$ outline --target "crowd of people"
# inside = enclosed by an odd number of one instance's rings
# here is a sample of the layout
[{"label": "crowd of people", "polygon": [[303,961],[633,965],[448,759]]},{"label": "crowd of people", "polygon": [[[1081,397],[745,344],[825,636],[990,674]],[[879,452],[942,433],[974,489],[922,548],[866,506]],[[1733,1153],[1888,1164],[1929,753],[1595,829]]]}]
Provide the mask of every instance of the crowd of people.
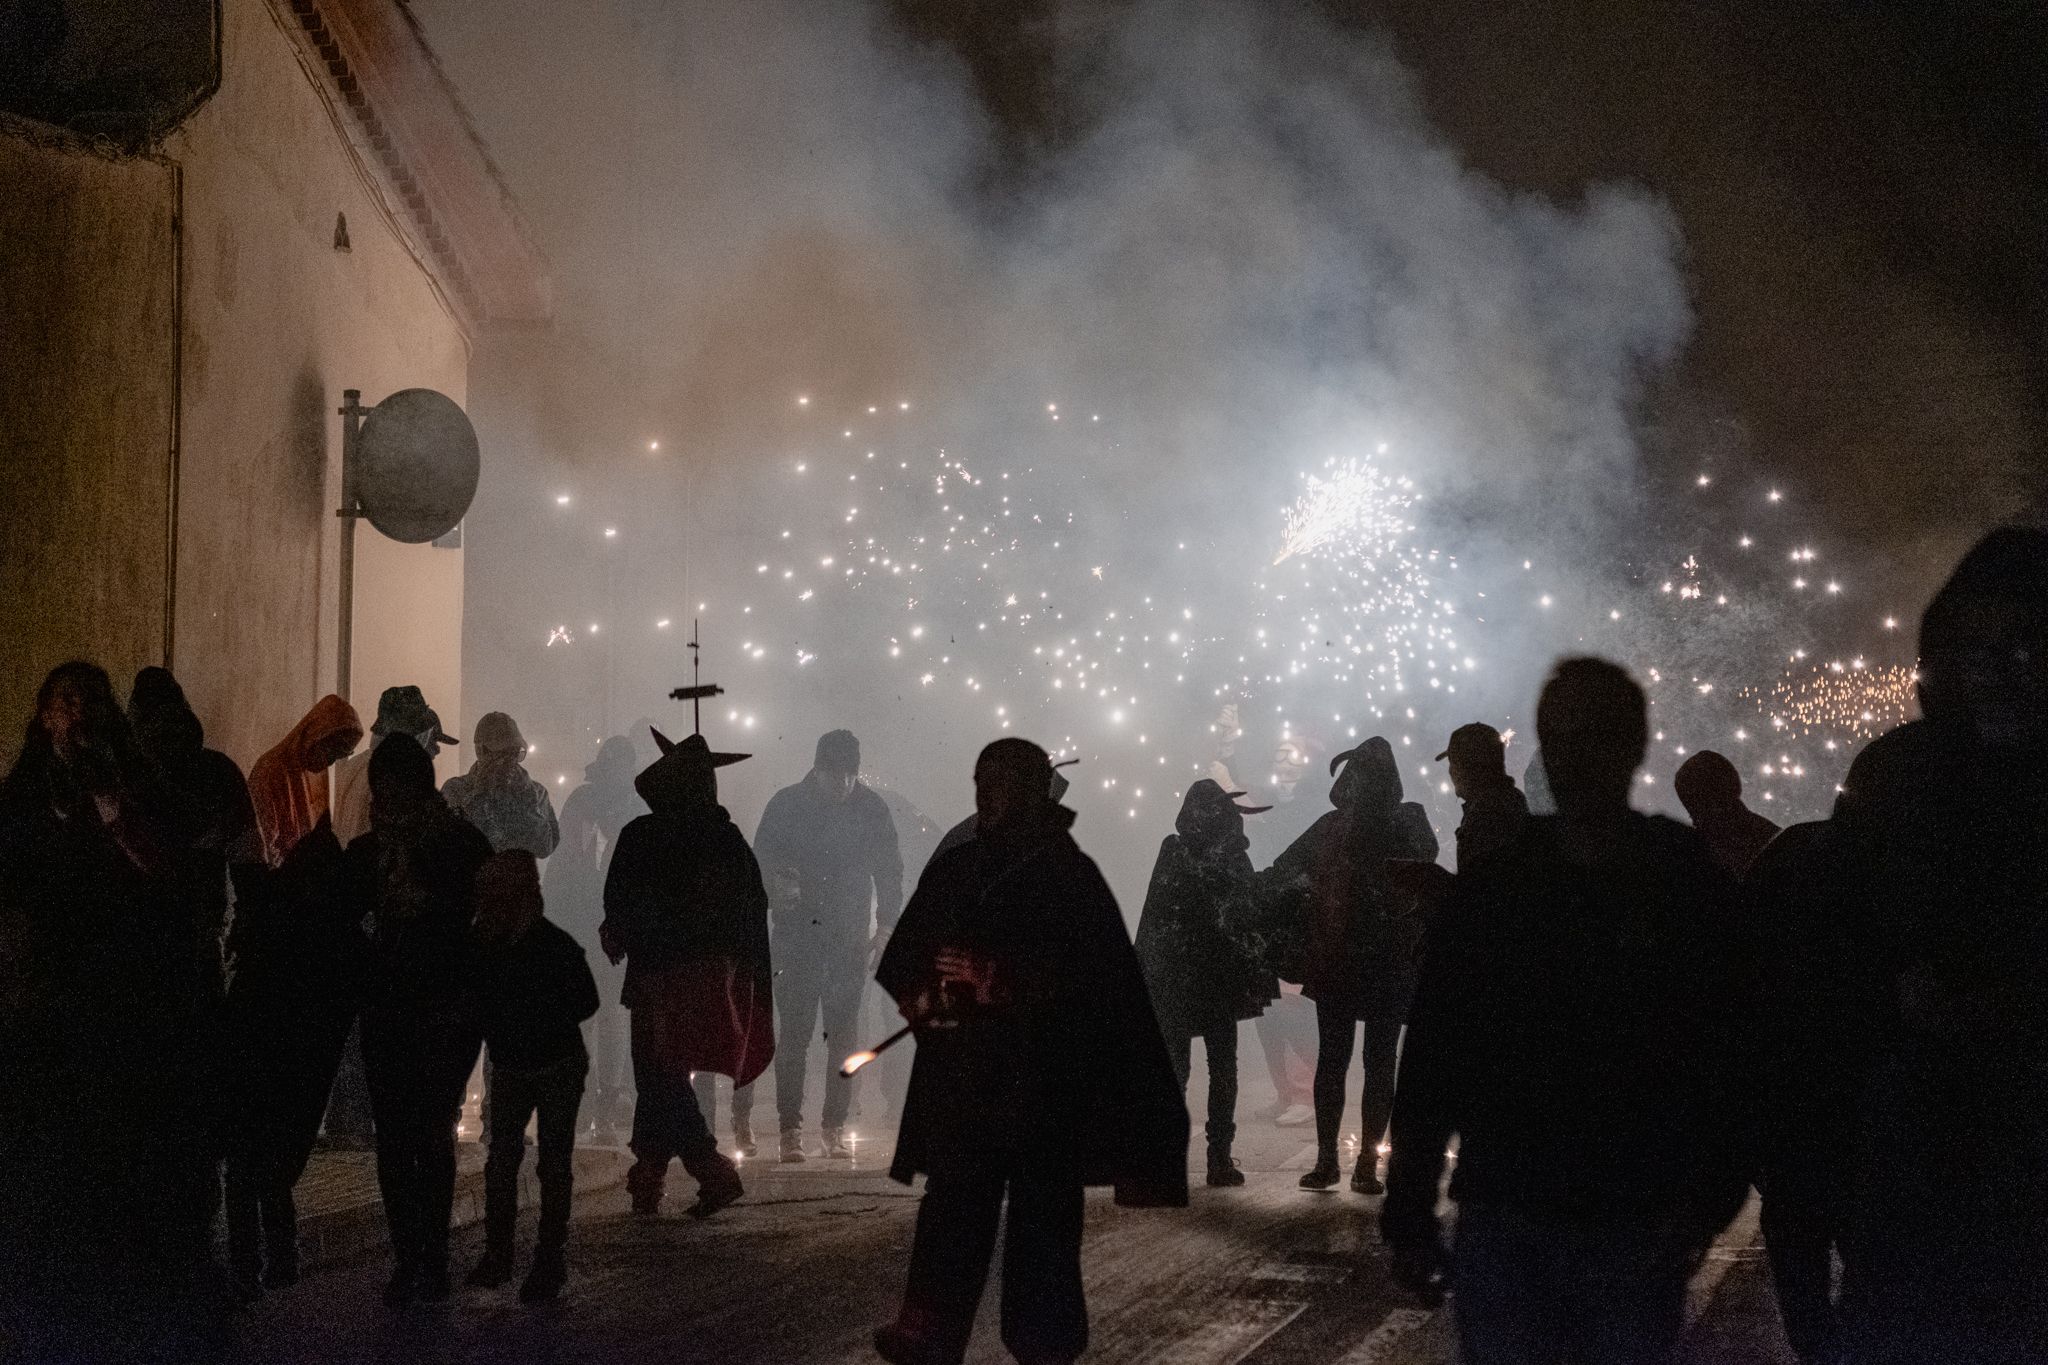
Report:
[{"label": "crowd of people", "polygon": [[[1463,1359],[1476,1365],[1662,1361],[1677,1344],[1689,1278],[1754,1187],[1787,1338],[1807,1362],[2003,1362],[2048,1358],[2048,779],[2048,532],[2004,529],[1975,547],[1924,615],[1918,719],[1871,743],[1850,769],[1832,818],[1781,830],[1743,804],[1739,770],[1721,754],[1694,754],[1675,783],[1691,824],[1630,809],[1649,734],[1645,695],[1619,666],[1590,657],[1560,661],[1537,703],[1538,763],[1518,790],[1490,726],[1460,725],[1440,755],[1463,809],[1451,872],[1383,737],[1332,759],[1331,809],[1262,870],[1251,859],[1243,792],[1195,781],[1159,851],[1134,940],[1102,875],[1074,841],[1059,765],[1022,738],[990,743],[974,768],[976,814],[942,839],[906,900],[897,828],[848,731],[824,734],[807,777],[775,794],[750,842],[719,803],[716,770],[748,757],[653,733],[654,762],[608,738],[558,816],[511,716],[481,718],[468,771],[437,787],[433,756],[450,738],[417,687],[388,689],[369,733],[345,699],[325,696],[241,780],[164,669],[142,670],[123,709],[104,670],[70,662],[47,676],[0,801],[0,1147],[16,1179],[0,1206],[0,1327],[58,1359],[98,1336],[145,1333],[172,1358],[198,1358],[216,1223],[234,1299],[292,1286],[300,1275],[294,1189],[318,1140],[373,1142],[392,1255],[389,1305],[446,1299],[458,1112],[484,1058],[485,1248],[467,1283],[493,1289],[513,1279],[519,1168],[536,1129],[540,1224],[521,1299],[563,1292],[576,1135],[630,1123],[632,1209],[658,1215],[673,1159],[696,1181],[698,1218],[744,1196],[739,1164],[716,1141],[717,1077],[728,1077],[734,1151],[754,1155],[752,1083],[774,1065],[780,1160],[848,1156],[854,1083],[829,1064],[816,1145],[805,1138],[810,1042],[822,1031],[829,1061],[852,1051],[871,974],[917,1037],[890,1173],[926,1180],[901,1310],[874,1343],[896,1365],[961,1361],[1002,1229],[1002,1339],[1020,1362],[1073,1362],[1088,1344],[1080,1262],[1085,1188],[1140,1206],[1185,1206],[1193,1041],[1206,1056],[1206,1184],[1237,1187],[1238,1028],[1256,1019],[1284,1124],[1303,1106],[1286,1054],[1309,1050],[1316,1159],[1301,1187],[1335,1187],[1354,1055],[1362,1065],[1356,1192],[1375,1196],[1396,1282],[1431,1304],[1450,1294]],[[1455,1224],[1446,1238],[1439,1189],[1451,1164]]]}]

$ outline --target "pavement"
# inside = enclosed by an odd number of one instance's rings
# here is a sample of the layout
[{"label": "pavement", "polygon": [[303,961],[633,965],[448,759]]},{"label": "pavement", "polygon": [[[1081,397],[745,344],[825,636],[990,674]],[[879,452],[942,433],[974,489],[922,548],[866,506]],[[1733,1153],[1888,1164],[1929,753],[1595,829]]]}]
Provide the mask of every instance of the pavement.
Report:
[{"label": "pavement", "polygon": [[[694,1192],[677,1167],[663,1217],[634,1218],[616,1178],[580,1179],[567,1292],[557,1305],[521,1307],[513,1291],[460,1290],[447,1305],[388,1311],[377,1298],[387,1267],[380,1253],[322,1261],[324,1268],[235,1318],[230,1359],[239,1362],[593,1362],[722,1362],[728,1365],[871,1362],[870,1330],[893,1315],[909,1249],[918,1194],[886,1180],[887,1135],[868,1135],[853,1161],[744,1162],[747,1198],[705,1223],[681,1216]],[[1303,1193],[1294,1182],[1314,1157],[1306,1131],[1246,1121],[1237,1148],[1249,1182],[1238,1190],[1196,1189],[1189,1210],[1124,1210],[1094,1191],[1087,1210],[1084,1271],[1093,1324],[1089,1361],[1203,1365],[1446,1365],[1455,1357],[1447,1313],[1423,1309],[1392,1285],[1373,1225],[1378,1201],[1343,1192]],[[1751,1209],[1723,1236],[1692,1286],[1685,1365],[1792,1365],[1776,1320]],[[334,1210],[355,1209],[375,1187],[360,1159],[321,1158]],[[998,1284],[992,1282],[969,1358],[973,1365],[1008,1361],[996,1332]],[[455,1240],[458,1274],[481,1249],[474,1227]],[[623,1154],[586,1149],[580,1160],[623,1172]],[[466,1148],[465,1180],[473,1180],[477,1153]]]}]

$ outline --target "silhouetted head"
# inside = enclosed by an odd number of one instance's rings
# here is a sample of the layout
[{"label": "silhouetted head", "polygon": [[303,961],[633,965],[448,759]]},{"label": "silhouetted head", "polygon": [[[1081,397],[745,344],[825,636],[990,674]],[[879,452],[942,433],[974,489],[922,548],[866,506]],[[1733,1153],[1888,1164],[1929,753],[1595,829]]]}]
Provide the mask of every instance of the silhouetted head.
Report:
[{"label": "silhouetted head", "polygon": [[1644,692],[1619,666],[1602,659],[1578,656],[1559,663],[1544,687],[1538,704],[1537,727],[1545,773],[1560,816],[1626,808],[1633,776],[1644,758],[1647,745],[1647,707]]},{"label": "silhouetted head", "polygon": [[632,740],[624,735],[609,737],[602,742],[592,762],[585,766],[585,780],[594,784],[609,785],[630,782],[639,767],[637,752]]},{"label": "silhouetted head", "polygon": [[650,734],[662,756],[635,778],[635,788],[652,811],[669,812],[717,804],[716,768],[745,760],[747,754],[713,752],[700,734],[694,734],[679,742],[670,740],[658,730],[650,729]]},{"label": "silhouetted head", "polygon": [[1243,838],[1244,816],[1269,811],[1271,806],[1240,806],[1237,801],[1247,793],[1227,790],[1214,780],[1205,778],[1196,781],[1187,789],[1176,822],[1176,831],[1185,842],[1200,847],[1212,846],[1226,840]]},{"label": "silhouetted head", "polygon": [[1403,786],[1391,745],[1383,736],[1373,736],[1354,748],[1337,755],[1330,760],[1330,771],[1336,776],[1329,797],[1337,809],[1370,812],[1389,812],[1403,800]]},{"label": "silhouetted head", "polygon": [[1920,701],[1928,720],[1970,728],[1982,742],[2002,749],[2048,745],[2048,529],[2007,527],[1988,534],[1964,558],[1924,613],[1920,633]]},{"label": "silhouetted head", "polygon": [[442,745],[454,745],[459,742],[443,730],[438,713],[428,706],[420,688],[414,684],[386,688],[380,697],[377,717],[370,732],[378,745],[386,738],[402,734],[411,737],[431,759]]},{"label": "silhouetted head", "polygon": [[373,750],[368,767],[372,825],[376,828],[397,827],[413,821],[427,808],[439,800],[432,760],[410,735],[390,735]]},{"label": "silhouetted head", "polygon": [[47,674],[38,691],[35,716],[30,725],[31,742],[39,735],[49,752],[68,763],[86,749],[112,750],[125,743],[129,731],[104,668],[85,661],[72,661],[59,666]]},{"label": "silhouetted head", "polygon": [[542,916],[544,908],[540,876],[534,854],[522,849],[509,849],[495,853],[479,867],[475,885],[475,911],[473,926],[477,939],[487,946],[509,946],[518,942]]},{"label": "silhouetted head", "polygon": [[1716,751],[1704,750],[1690,756],[1678,769],[1674,777],[1675,793],[1695,825],[1739,812],[1744,809],[1741,798],[1742,784],[1739,772],[1730,760]]},{"label": "silhouetted head", "polygon": [[1054,773],[1049,755],[1039,746],[1021,738],[1003,738],[986,746],[978,757],[975,770],[977,833],[993,833],[1041,814],[1055,806],[1050,794]]},{"label": "silhouetted head", "polygon": [[838,802],[849,799],[857,782],[861,764],[860,742],[849,730],[839,729],[822,734],[816,745],[813,772],[818,787],[831,801]]},{"label": "silhouetted head", "polygon": [[481,762],[517,764],[522,762],[529,748],[516,722],[508,713],[493,711],[484,714],[478,721],[473,733],[476,759]]},{"label": "silhouetted head", "polygon": [[1437,761],[1449,760],[1449,779],[1455,792],[1461,799],[1468,799],[1476,792],[1508,781],[1505,765],[1505,746],[1498,731],[1486,723],[1474,722],[1460,726],[1451,734],[1446,750],[1436,756]]},{"label": "silhouetted head", "polygon": [[203,748],[204,729],[186,699],[181,687],[167,669],[149,665],[138,672],[131,689],[127,715],[138,744],[150,759],[163,767],[196,754]]}]

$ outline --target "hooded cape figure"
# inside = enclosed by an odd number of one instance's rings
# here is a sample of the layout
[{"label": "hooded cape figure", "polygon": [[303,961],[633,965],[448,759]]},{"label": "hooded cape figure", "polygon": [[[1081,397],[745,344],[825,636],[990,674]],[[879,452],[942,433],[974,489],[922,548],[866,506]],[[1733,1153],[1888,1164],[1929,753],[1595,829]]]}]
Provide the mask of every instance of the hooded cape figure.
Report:
[{"label": "hooded cape figure", "polygon": [[631,821],[620,834],[605,883],[604,941],[628,960],[621,1001],[637,1016],[655,1020],[658,1057],[675,1072],[717,1072],[744,1086],[764,1072],[774,1053],[767,900],[755,854],[716,797],[714,770],[747,757],[710,751],[700,735],[677,743],[654,731],[662,757],[634,780],[651,813]]},{"label": "hooded cape figure", "polygon": [[1862,1108],[1863,1143],[1842,1297],[1849,1349],[1857,1361],[1988,1362],[2048,1356],[2048,1014],[2048,683],[2048,530],[2009,528],[1991,533],[1968,554],[1926,610],[1920,632],[1922,718],[1874,740],[1853,763],[1833,816],[1853,878],[1843,892],[1860,908],[1861,951],[1886,1010],[1872,1038],[1870,1075]]},{"label": "hooded cape figure", "polygon": [[1076,813],[1050,802],[1021,827],[985,834],[933,858],[878,964],[877,981],[900,1002],[912,999],[933,980],[939,948],[961,944],[1003,963],[1022,988],[1010,1005],[922,1033],[890,1174],[907,1185],[919,1174],[976,1174],[991,1167],[1077,1174],[1082,1185],[1115,1185],[1118,1202],[1138,1206],[1185,1206],[1187,1115],[1120,911],[1101,873],[1068,834]]},{"label": "hooded cape figure", "polygon": [[314,827],[329,808],[328,764],[334,760],[330,753],[349,735],[348,750],[360,743],[364,730],[354,708],[333,694],[321,698],[278,744],[258,758],[250,773],[249,786],[265,862],[272,868],[280,866],[289,850]]},{"label": "hooded cape figure", "polygon": [[1135,943],[1153,1006],[1163,1031],[1198,1036],[1258,1015],[1279,995],[1277,979],[1248,952],[1242,937],[1252,895],[1253,873],[1242,817],[1269,809],[1235,805],[1242,792],[1228,792],[1206,777],[1189,786],[1176,822],[1176,833],[1163,839],[1148,888]]}]

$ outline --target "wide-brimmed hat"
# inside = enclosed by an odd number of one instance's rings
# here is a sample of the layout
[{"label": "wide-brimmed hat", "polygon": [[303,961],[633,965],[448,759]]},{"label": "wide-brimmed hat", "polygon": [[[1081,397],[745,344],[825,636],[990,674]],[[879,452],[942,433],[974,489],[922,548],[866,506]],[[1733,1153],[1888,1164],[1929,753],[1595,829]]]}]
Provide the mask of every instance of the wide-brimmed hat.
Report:
[{"label": "wide-brimmed hat", "polygon": [[401,734],[416,737],[429,734],[436,743],[451,745],[460,743],[455,737],[445,733],[437,713],[426,702],[420,688],[414,684],[389,687],[380,696],[377,718],[372,728],[372,734],[379,737]]},{"label": "wide-brimmed hat", "polygon": [[671,740],[657,729],[650,726],[650,732],[662,755],[662,760],[679,759],[681,763],[693,766],[699,765],[715,768],[726,766],[751,758],[750,754],[712,751],[701,734],[694,734],[679,742]]}]

